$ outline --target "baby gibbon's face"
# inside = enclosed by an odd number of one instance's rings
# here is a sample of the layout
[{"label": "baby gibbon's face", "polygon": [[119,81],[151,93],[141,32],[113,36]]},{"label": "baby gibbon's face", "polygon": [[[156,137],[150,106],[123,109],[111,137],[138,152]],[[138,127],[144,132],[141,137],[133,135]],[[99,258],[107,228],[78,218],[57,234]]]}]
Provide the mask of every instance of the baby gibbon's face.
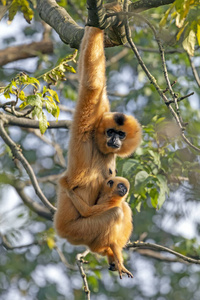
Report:
[{"label": "baby gibbon's face", "polygon": [[141,139],[141,127],[137,121],[134,117],[125,115],[121,113],[105,113],[102,119],[98,125],[96,132],[96,138],[99,150],[104,154],[115,153],[122,157],[130,155],[136,148],[139,144]]},{"label": "baby gibbon's face", "polygon": [[129,182],[126,178],[120,177],[110,177],[109,179],[104,182],[103,189],[103,193],[105,193],[109,195],[117,195],[121,197],[123,197],[127,195],[129,191],[130,186]]}]

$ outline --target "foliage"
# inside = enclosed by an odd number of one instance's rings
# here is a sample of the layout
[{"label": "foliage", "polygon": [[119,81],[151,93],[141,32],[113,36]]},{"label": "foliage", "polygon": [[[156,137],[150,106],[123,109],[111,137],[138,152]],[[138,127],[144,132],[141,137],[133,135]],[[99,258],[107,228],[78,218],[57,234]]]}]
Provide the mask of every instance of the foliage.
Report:
[{"label": "foliage", "polygon": [[200,47],[200,5],[199,0],[175,0],[175,1],[167,11],[161,21],[160,24],[162,26],[166,25],[167,19],[170,13],[171,13],[171,21],[175,20],[176,25],[179,29],[178,33],[177,34],[177,40],[179,40],[182,36],[182,42],[183,48],[187,51],[189,55],[194,55],[195,46],[196,42],[197,41]]},{"label": "foliage", "polygon": [[[159,244],[171,247],[181,253],[199,259],[199,156],[182,140],[179,130],[167,108],[145,75],[131,51],[127,52],[120,60],[115,59],[124,48],[114,47],[106,50],[106,57],[111,66],[107,68],[107,84],[112,110],[134,114],[143,126],[143,140],[140,148],[129,158],[119,159],[117,163],[118,175],[127,177],[131,184],[129,203],[133,209],[134,231],[131,240],[139,240],[147,231],[147,239]],[[37,199],[26,173],[5,144],[0,140],[0,166],[3,171],[0,175],[0,201],[1,207],[0,220],[1,234],[6,236],[11,247],[31,244],[31,246],[11,250],[1,247],[0,296],[2,300],[17,299],[83,299],[82,280],[75,263],[76,255],[85,249],[81,247],[74,247],[62,239],[55,240],[55,234],[52,228],[52,222],[41,217],[22,202],[20,194],[22,190],[38,205],[42,202]],[[0,69],[1,93],[1,109],[8,109],[5,113],[27,118],[38,117],[43,137],[36,131],[7,125],[6,131],[15,142],[21,145],[21,150],[34,170],[42,190],[50,202],[56,204],[56,180],[54,175],[64,172],[67,153],[68,131],[63,129],[47,130],[49,117],[71,119],[77,87],[77,79],[69,76],[75,71],[72,67],[76,53],[66,57],[66,53],[71,53],[71,49],[62,43],[53,32],[51,37],[56,43],[54,55],[40,55],[39,59],[33,61],[37,68],[36,72],[22,61],[19,65],[11,64]],[[93,299],[137,299],[150,300],[199,299],[199,289],[200,273],[199,266],[187,265],[177,262],[172,263],[165,261],[154,259],[136,251],[124,252],[125,263],[134,274],[133,282],[124,278],[121,282],[115,273],[107,270],[106,258],[89,254],[86,258],[89,262],[84,267]],[[189,60],[180,43],[185,41],[184,48],[192,55],[195,48],[196,37],[199,44],[199,1],[176,1],[168,11],[166,7],[160,7],[144,13],[158,30],[158,21],[164,17],[161,23],[163,27],[159,34],[164,41],[170,82],[177,80],[174,91],[181,96],[194,91],[195,95],[180,102],[180,113],[187,125],[186,135],[195,145],[199,144],[200,133],[199,110],[199,87],[194,78]],[[161,68],[162,64],[156,43],[149,28],[141,22],[134,20],[133,40],[140,49],[142,59],[164,91],[166,88],[166,82]],[[81,22],[76,7],[85,17],[86,13],[85,1],[74,0],[72,5],[66,1],[57,2],[67,9],[77,22]],[[26,40],[34,41],[43,30],[36,14],[34,20],[29,28],[33,29]],[[14,31],[1,40],[3,48],[19,41]],[[199,52],[195,51],[193,61],[199,74]],[[62,263],[56,247],[64,254],[67,264]],[[17,14],[12,22],[16,27],[15,19],[19,24],[23,14]],[[27,28],[20,27],[22,38],[26,39],[23,33]],[[32,15],[27,6],[27,20]],[[23,8],[15,3],[15,10]],[[195,37],[190,42],[190,31]],[[68,108],[62,111],[64,104]],[[29,6],[34,10],[34,4]],[[9,2],[1,1],[4,5]]]},{"label": "foliage", "polygon": [[[9,12],[9,21],[12,22],[14,18],[18,11],[20,11],[22,12],[25,19],[29,24],[34,15],[33,11],[30,7],[29,2],[26,0],[12,0],[12,4],[10,5]],[[5,5],[7,4],[7,1],[5,0],[1,0],[2,4]]]},{"label": "foliage", "polygon": [[[17,105],[18,99],[22,101],[19,107],[22,110],[26,108],[30,108],[29,111],[24,113],[24,117],[31,114],[33,119],[36,116],[39,122],[40,133],[44,134],[49,124],[46,116],[43,111],[43,107],[45,107],[48,113],[49,113],[58,120],[60,110],[59,107],[56,103],[60,103],[58,95],[56,91],[44,85],[41,92],[38,91],[40,87],[39,78],[40,78],[47,82],[48,85],[56,84],[58,81],[65,80],[65,72],[69,72],[76,73],[73,67],[68,65],[68,62],[73,60],[74,61],[78,51],[75,51],[74,54],[70,55],[63,59],[61,61],[56,67],[46,72],[42,75],[37,78],[31,77],[24,73],[21,73],[14,78],[6,87],[0,89],[0,93],[3,93],[5,99],[10,99],[12,95],[16,95],[16,101],[11,102],[11,105]],[[29,88],[31,85],[34,89],[34,94],[28,95],[26,96],[24,90]]]}]

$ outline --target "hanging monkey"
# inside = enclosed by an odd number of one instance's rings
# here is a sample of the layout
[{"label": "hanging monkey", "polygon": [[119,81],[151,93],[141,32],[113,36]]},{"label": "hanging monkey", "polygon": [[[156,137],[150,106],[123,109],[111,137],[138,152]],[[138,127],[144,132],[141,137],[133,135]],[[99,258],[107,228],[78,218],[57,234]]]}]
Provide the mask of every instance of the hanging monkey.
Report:
[{"label": "hanging monkey", "polygon": [[[68,166],[66,171],[59,181],[58,188],[58,196],[57,211],[54,218],[54,225],[58,234],[73,244],[79,245],[81,244],[88,245],[91,241],[88,232],[92,231],[98,223],[101,231],[111,235],[115,224],[115,220],[119,220],[115,213],[111,213],[113,208],[119,211],[118,206],[102,212],[101,217],[99,214],[85,218],[80,213],[75,204],[73,195],[79,197],[90,207],[100,206],[100,203],[97,205],[101,192],[102,186],[108,178],[115,175],[116,165],[115,167],[116,156],[125,157],[129,156],[138,146],[141,140],[141,128],[139,123],[133,116],[129,116],[122,113],[114,113],[110,112],[109,103],[106,91],[105,61],[104,46],[104,34],[103,30],[93,27],[86,27],[81,46],[78,71],[79,77],[79,92],[78,101],[74,115],[74,119],[71,128],[71,132],[68,155]],[[133,275],[129,271],[125,270],[119,270],[121,262],[121,251],[111,248],[107,254],[109,263],[112,264],[117,261],[116,268],[121,272],[125,272],[129,276]],[[124,215],[124,221],[130,212],[122,200],[120,208]],[[129,229],[124,228],[123,233],[130,237]],[[94,239],[94,234],[90,237]],[[107,204],[109,208],[109,200]]]}]

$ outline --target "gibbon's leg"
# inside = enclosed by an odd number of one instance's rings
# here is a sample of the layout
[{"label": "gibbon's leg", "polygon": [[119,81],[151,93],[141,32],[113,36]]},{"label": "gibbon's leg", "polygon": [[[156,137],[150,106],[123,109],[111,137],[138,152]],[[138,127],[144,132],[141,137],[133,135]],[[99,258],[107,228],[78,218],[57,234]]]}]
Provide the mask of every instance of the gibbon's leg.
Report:
[{"label": "gibbon's leg", "polygon": [[110,240],[109,238],[112,233],[112,229],[115,224],[122,221],[123,216],[123,212],[121,208],[117,207],[114,207],[103,212],[86,218],[80,216],[78,219],[70,221],[66,225],[66,237],[69,242],[76,245],[85,245],[89,247],[91,251],[96,252],[100,254],[104,252],[106,248],[110,246]]},{"label": "gibbon's leg", "polygon": [[109,266],[109,270],[112,271],[117,271],[116,264],[115,265],[115,260],[113,252],[110,247],[106,250],[105,254],[107,257]]},{"label": "gibbon's leg", "polygon": [[115,260],[116,266],[118,270],[120,278],[121,280],[122,278],[122,273],[126,273],[128,276],[129,277],[133,278],[133,277],[132,273],[127,270],[124,266],[123,264],[122,249],[116,244],[114,243],[110,245],[110,247],[113,252]]}]

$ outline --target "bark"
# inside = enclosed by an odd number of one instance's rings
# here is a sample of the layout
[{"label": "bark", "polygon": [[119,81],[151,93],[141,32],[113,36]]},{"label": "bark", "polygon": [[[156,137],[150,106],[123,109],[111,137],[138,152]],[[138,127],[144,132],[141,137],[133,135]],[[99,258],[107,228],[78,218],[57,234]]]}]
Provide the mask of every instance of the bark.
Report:
[{"label": "bark", "polygon": [[[65,9],[61,7],[53,0],[37,0],[37,9],[40,16],[42,20],[49,24],[58,34],[63,42],[70,45],[70,47],[78,49],[80,45],[84,32],[84,28],[80,27],[71,17]],[[174,2],[174,0],[140,0],[136,2],[129,5],[129,11],[134,12],[138,12],[152,8],[160,6],[169,4]],[[115,32],[115,30],[109,30],[105,38],[105,47],[110,47],[122,44],[124,39],[120,39],[119,36]],[[98,5],[94,5],[94,0],[88,0],[86,3],[92,7]],[[92,15],[92,19],[100,17],[97,12]],[[116,18],[112,18],[112,22],[116,24]],[[101,18],[105,18],[102,15],[101,13]],[[95,23],[98,24],[98,19]],[[98,0],[98,3],[102,2]],[[99,12],[99,6],[98,9]],[[90,16],[91,19],[91,13]]]},{"label": "bark", "polygon": [[49,54],[53,52],[53,42],[50,40],[44,40],[39,42],[35,42],[28,44],[17,46],[11,47],[1,50],[0,51],[0,66],[2,66],[10,62],[11,62],[32,57],[36,57],[38,56],[38,52],[40,52],[43,54]]}]

